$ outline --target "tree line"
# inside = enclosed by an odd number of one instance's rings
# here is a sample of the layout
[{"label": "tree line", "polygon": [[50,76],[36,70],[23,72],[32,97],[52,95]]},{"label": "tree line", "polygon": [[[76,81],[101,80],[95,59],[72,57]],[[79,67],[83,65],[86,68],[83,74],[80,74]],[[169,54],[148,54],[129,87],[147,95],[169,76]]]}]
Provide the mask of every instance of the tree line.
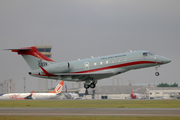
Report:
[{"label": "tree line", "polygon": [[175,82],[174,84],[163,83],[163,82],[159,84],[158,83],[157,87],[178,87],[178,83]]}]

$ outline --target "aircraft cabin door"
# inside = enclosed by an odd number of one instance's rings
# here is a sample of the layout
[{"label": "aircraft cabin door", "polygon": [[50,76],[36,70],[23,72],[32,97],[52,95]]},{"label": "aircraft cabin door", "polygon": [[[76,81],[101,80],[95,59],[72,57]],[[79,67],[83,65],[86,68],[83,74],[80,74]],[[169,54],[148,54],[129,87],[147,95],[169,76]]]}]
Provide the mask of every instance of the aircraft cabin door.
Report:
[{"label": "aircraft cabin door", "polygon": [[85,70],[89,70],[89,62],[85,62],[84,64],[85,68]]}]

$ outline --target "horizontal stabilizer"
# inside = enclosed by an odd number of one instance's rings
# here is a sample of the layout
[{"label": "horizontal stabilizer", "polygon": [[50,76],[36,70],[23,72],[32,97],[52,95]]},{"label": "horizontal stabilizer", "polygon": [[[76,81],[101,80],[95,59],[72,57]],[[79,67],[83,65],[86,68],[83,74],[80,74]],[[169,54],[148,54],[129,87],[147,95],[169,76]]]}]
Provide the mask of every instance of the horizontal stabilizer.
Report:
[{"label": "horizontal stabilizer", "polygon": [[12,50],[12,52],[24,51],[28,51],[32,49],[31,48],[27,49],[27,48],[22,49],[24,48],[20,49],[2,49],[5,50]]}]

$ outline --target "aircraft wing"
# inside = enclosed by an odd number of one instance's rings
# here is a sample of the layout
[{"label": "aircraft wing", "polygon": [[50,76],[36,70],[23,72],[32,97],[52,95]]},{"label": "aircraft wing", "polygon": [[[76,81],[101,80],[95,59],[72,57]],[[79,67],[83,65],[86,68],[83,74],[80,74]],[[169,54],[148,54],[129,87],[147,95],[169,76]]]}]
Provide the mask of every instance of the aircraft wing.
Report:
[{"label": "aircraft wing", "polygon": [[56,75],[60,76],[60,79],[66,79],[70,78],[72,81],[72,79],[76,81],[84,81],[89,80],[89,78],[101,79],[103,76],[105,78],[113,75],[114,73],[111,71],[100,71],[98,72],[84,73],[57,73],[53,74]]},{"label": "aircraft wing", "polygon": [[33,90],[31,93],[31,94],[23,98],[17,98],[20,99],[33,99],[32,96],[34,92]]},{"label": "aircraft wing", "polygon": [[34,92],[33,90],[30,95],[24,98],[25,99],[33,99],[32,96]]}]

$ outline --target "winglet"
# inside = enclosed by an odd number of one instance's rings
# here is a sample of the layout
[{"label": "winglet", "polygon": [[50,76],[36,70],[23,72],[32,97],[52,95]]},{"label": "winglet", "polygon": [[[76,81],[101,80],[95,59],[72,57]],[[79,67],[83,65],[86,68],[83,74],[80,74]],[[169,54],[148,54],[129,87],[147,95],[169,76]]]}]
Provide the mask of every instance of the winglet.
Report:
[{"label": "winglet", "polygon": [[56,87],[53,91],[47,92],[50,93],[61,93],[62,92],[62,88],[64,83],[64,81],[61,81]]}]

